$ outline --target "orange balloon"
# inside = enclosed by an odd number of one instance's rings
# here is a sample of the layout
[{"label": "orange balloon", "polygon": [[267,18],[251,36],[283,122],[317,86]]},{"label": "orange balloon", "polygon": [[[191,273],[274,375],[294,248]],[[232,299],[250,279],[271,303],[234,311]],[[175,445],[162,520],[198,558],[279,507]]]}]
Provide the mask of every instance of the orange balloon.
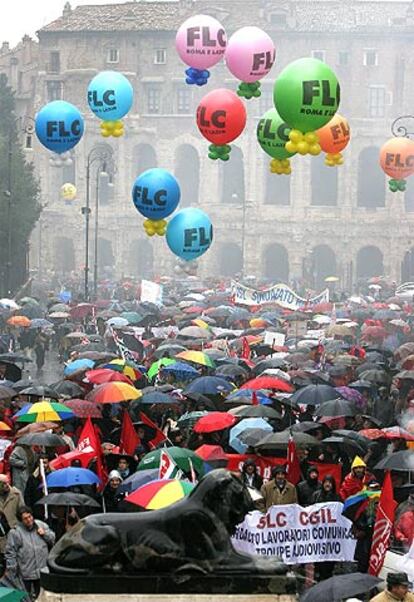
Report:
[{"label": "orange balloon", "polygon": [[414,141],[403,137],[396,137],[387,141],[382,147],[380,151],[380,164],[384,172],[393,179],[402,180],[408,177],[414,173]]},{"label": "orange balloon", "polygon": [[340,153],[348,144],[350,140],[350,128],[347,120],[339,114],[337,112],[334,117],[323,127],[316,132],[322,150],[327,153],[332,154]]}]

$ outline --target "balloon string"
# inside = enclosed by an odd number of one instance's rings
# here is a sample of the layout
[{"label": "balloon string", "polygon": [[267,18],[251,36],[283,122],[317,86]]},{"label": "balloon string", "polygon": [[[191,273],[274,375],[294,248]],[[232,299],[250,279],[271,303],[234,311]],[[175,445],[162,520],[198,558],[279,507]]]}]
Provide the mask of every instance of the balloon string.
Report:
[{"label": "balloon string", "polygon": [[190,67],[185,71],[186,77],[186,83],[190,85],[194,85],[201,86],[206,85],[210,76],[210,72],[207,70],[201,70],[194,68]]},{"label": "balloon string", "polygon": [[402,179],[390,179],[389,182],[389,188],[391,192],[397,192],[399,191],[404,192],[406,189],[406,180]]},{"label": "balloon string", "polygon": [[239,86],[237,92],[238,96],[245,98],[247,101],[253,98],[257,98],[261,96],[261,82],[251,82],[253,83],[242,82]]},{"label": "balloon string", "polygon": [[227,161],[230,159],[231,145],[219,145],[211,144],[209,147],[209,153],[208,155],[210,159],[215,160],[219,159],[223,161]]}]

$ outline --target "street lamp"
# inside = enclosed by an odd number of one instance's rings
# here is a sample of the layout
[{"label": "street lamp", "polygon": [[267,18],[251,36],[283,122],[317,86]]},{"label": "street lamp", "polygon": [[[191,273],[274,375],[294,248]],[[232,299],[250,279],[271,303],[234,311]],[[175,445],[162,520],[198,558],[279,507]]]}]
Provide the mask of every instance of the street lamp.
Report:
[{"label": "street lamp", "polygon": [[98,217],[99,195],[99,177],[105,166],[111,166],[112,174],[114,170],[113,151],[109,146],[101,144],[94,147],[89,153],[87,157],[86,174],[86,205],[80,210],[85,217],[85,257],[84,280],[84,293],[85,301],[89,300],[89,238],[90,216],[91,211],[90,206],[90,175],[93,164],[97,163],[96,199],[95,210],[95,288],[97,281],[97,257],[98,235]]},{"label": "street lamp", "polygon": [[[244,276],[245,252],[246,225],[246,214],[247,206],[246,199],[244,199],[243,204],[237,208],[242,208],[242,232],[241,240],[242,262],[241,277],[243,280]],[[238,204],[239,199],[239,195],[235,191],[232,195],[232,204]]]},{"label": "street lamp", "polygon": [[401,116],[396,119],[392,124],[391,129],[393,136],[410,138],[414,137],[414,115],[407,115],[405,116]]}]

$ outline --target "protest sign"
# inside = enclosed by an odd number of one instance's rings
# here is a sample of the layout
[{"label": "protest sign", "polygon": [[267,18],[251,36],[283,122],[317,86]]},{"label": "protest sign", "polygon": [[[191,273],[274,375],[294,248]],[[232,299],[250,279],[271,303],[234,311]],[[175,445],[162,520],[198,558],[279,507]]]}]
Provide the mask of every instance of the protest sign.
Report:
[{"label": "protest sign", "polygon": [[231,286],[231,296],[234,303],[251,306],[257,306],[269,303],[275,303],[286,309],[297,310],[301,308],[321,303],[329,302],[329,289],[325,290],[315,297],[308,299],[302,298],[294,292],[291,288],[284,284],[278,284],[265,290],[258,290],[247,287],[237,282],[232,281]]},{"label": "protest sign", "polygon": [[339,502],[330,502],[322,504],[316,504],[304,508],[296,504],[273,506],[264,514],[257,511],[248,514],[243,522],[237,526],[236,531],[232,538],[232,544],[237,551],[254,555],[279,557],[288,565],[332,561],[352,561],[354,557],[356,541],[352,534],[352,522],[342,515],[343,504]]},{"label": "protest sign", "polygon": [[162,304],[162,297],[163,293],[162,286],[154,282],[146,280],[141,280],[141,302],[150,302],[156,304]]},{"label": "protest sign", "polygon": [[265,345],[269,345],[272,347],[283,347],[285,343],[286,336],[282,333],[273,332],[269,331],[265,331],[264,334],[264,343]]}]

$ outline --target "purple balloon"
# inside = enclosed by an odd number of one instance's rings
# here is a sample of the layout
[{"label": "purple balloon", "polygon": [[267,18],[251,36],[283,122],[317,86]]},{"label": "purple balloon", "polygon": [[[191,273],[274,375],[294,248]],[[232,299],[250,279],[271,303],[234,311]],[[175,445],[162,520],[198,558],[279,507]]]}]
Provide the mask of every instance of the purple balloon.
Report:
[{"label": "purple balloon", "polygon": [[254,26],[248,26],[238,30],[233,34],[228,42],[225,54],[225,59],[228,69],[235,77],[243,82],[252,83],[260,80],[268,74],[273,66],[276,56],[275,46],[272,40],[268,34],[259,28]]},{"label": "purple balloon", "polygon": [[182,61],[191,67],[201,70],[207,69],[218,63],[222,58],[226,49],[227,39],[225,30],[221,24],[215,19],[207,15],[197,15],[190,18],[183,23],[179,29],[176,36],[176,49]]}]

